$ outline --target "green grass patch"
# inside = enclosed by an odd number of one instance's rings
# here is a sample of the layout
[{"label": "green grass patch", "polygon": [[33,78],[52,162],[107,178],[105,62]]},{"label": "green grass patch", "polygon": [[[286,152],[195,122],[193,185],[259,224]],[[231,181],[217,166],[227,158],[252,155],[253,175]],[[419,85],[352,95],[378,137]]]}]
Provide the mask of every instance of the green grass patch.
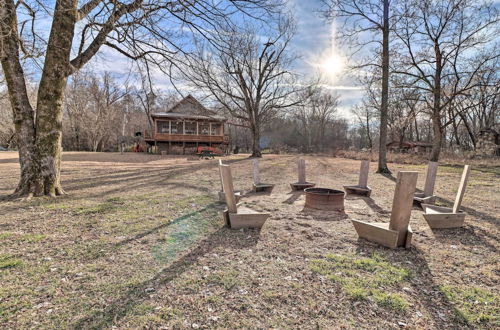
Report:
[{"label": "green grass patch", "polygon": [[476,287],[469,287],[463,288],[445,285],[440,287],[440,290],[454,306],[457,317],[461,322],[473,326],[481,325],[486,326],[491,326],[500,327],[500,298],[496,295],[485,289]]},{"label": "green grass patch", "polygon": [[32,243],[38,242],[42,241],[46,239],[46,235],[40,234],[23,234],[18,238],[20,241]]},{"label": "green grass patch", "polygon": [[31,243],[34,243],[42,241],[46,239],[46,235],[40,234],[19,234],[6,232],[4,233],[0,233],[0,240],[8,239],[11,238],[16,240],[19,241]]},{"label": "green grass patch", "polygon": [[345,293],[353,300],[372,300],[380,306],[386,308],[399,311],[406,311],[408,304],[399,294],[386,292],[388,287],[397,286],[411,278],[411,274],[407,269],[395,266],[391,264],[381,257],[375,254],[371,257],[365,258],[360,258],[356,256],[344,256],[331,254],[327,254],[324,259],[318,259],[312,260],[310,266],[312,271],[325,276],[330,280],[340,285]]},{"label": "green grass patch", "polygon": [[207,277],[207,281],[210,283],[222,286],[223,287],[227,290],[231,290],[233,288],[238,285],[239,281],[238,276],[239,278],[239,274],[237,271],[231,270],[229,271],[219,272],[211,274]]},{"label": "green grass patch", "polygon": [[7,232],[2,232],[4,233],[0,233],[0,240],[2,240],[7,239],[13,236],[15,234]]},{"label": "green grass patch", "polygon": [[77,208],[74,213],[77,215],[86,215],[99,214],[108,213],[114,211],[119,208],[123,208],[125,203],[123,199],[119,197],[113,197],[108,199],[103,203],[98,204],[90,206],[82,206]]},{"label": "green grass patch", "polygon": [[14,256],[8,255],[0,255],[0,269],[4,269],[11,268],[18,266],[22,264],[22,261],[19,259],[12,257]]}]

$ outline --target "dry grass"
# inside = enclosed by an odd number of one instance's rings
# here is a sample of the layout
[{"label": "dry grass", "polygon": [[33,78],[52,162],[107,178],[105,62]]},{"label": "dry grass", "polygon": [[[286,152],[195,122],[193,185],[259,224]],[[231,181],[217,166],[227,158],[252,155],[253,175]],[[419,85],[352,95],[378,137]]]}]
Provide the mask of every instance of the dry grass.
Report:
[{"label": "dry grass", "polygon": [[[395,177],[370,173],[369,183],[373,190],[372,198],[347,197],[345,213],[304,210],[304,195],[290,192],[288,183],[296,180],[295,156],[266,156],[261,162],[262,180],[277,184],[271,195],[246,194],[241,202],[255,209],[269,211],[272,216],[261,231],[249,230],[234,231],[224,228],[219,212],[224,207],[215,201],[220,184],[215,160],[190,160],[185,157],[161,157],[136,154],[65,153],[61,180],[69,195],[54,199],[42,198],[29,201],[0,201],[0,324],[5,328],[299,328],[381,328],[499,328],[499,304],[498,297],[500,186],[499,163],[474,168],[463,204],[467,214],[466,227],[431,232],[417,209],[412,212],[411,225],[415,233],[412,249],[389,250],[357,238],[349,219],[388,221]],[[306,156],[309,180],[321,186],[337,188],[357,181],[358,161],[320,156]],[[436,189],[440,204],[449,204],[454,198],[462,169],[454,165],[439,167]],[[0,194],[5,196],[15,188],[18,167],[15,153],[0,153]],[[251,189],[251,163],[243,154],[224,159],[231,163],[236,187],[245,190]],[[425,165],[390,164],[391,171],[416,170],[420,172],[418,187],[423,187]]]}]

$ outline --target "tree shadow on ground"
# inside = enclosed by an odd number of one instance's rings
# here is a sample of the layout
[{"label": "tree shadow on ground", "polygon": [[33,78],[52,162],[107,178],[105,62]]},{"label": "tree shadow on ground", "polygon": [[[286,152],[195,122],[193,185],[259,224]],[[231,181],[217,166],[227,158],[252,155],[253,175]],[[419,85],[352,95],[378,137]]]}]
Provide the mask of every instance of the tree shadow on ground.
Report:
[{"label": "tree shadow on ground", "polygon": [[347,199],[352,200],[359,199],[364,201],[375,213],[383,215],[386,215],[391,213],[391,211],[387,210],[384,209],[377,204],[372,198],[363,196],[355,196],[348,195],[351,196]]},{"label": "tree shadow on ground", "polygon": [[287,194],[291,196],[281,203],[288,204],[292,204],[296,201],[303,195],[303,191],[292,191]]},{"label": "tree shadow on ground", "polygon": [[111,302],[101,311],[93,313],[77,321],[72,327],[77,329],[100,328],[108,327],[122,318],[133,308],[149,298],[149,294],[146,289],[152,288],[156,289],[164,286],[176,278],[181,275],[197,262],[199,258],[203,257],[218,247],[226,247],[230,246],[233,249],[246,249],[256,245],[260,236],[260,231],[254,230],[240,231],[236,231],[223,227],[210,234],[204,239],[198,243],[196,247],[161,271],[151,278],[129,289],[121,294],[119,298]]},{"label": "tree shadow on ground", "polygon": [[[131,191],[146,187],[161,186],[165,185],[165,180],[174,179],[199,171],[211,168],[216,169],[217,164],[214,162],[208,162],[201,165],[185,165],[179,166],[171,165],[165,168],[155,169],[148,168],[144,169],[129,169],[117,171],[100,176],[91,176],[90,174],[80,178],[64,180],[66,170],[62,169],[62,184],[64,189],[70,196],[75,192],[93,188],[102,187],[115,184],[120,184],[119,187],[107,190],[104,194],[111,194],[117,192],[122,192]],[[226,161],[226,164],[233,164],[247,159],[234,159]],[[7,200],[11,200],[10,195],[0,196],[0,201]],[[214,181],[213,185],[218,184],[219,180],[219,175],[214,175]],[[87,195],[84,197],[99,197],[99,195]]]},{"label": "tree shadow on ground", "polygon": [[[434,325],[428,325],[431,327],[446,328],[450,326],[452,320],[455,320],[455,314],[454,307],[440,290],[440,284],[435,281],[434,276],[431,270],[423,252],[413,246],[411,249],[398,248],[392,250],[360,238],[357,243],[356,253],[364,256],[376,253],[382,256],[390,263],[394,265],[400,265],[411,272],[410,282],[412,289],[409,294],[421,303],[435,323]],[[415,313],[415,310],[411,310],[407,313]]]},{"label": "tree shadow on ground", "polygon": [[496,246],[488,242],[485,238],[486,237],[494,241],[498,241],[498,238],[485,230],[481,228],[474,226],[466,226],[462,227],[443,229],[432,229],[433,235],[443,244],[448,244],[452,245],[455,244],[460,243],[467,246],[476,246],[481,245],[487,249],[496,252],[497,250]]},{"label": "tree shadow on ground", "polygon": [[181,216],[170,221],[166,221],[165,223],[155,227],[143,232],[139,233],[132,237],[121,241],[115,244],[115,248],[118,248],[127,244],[145,237],[151,234],[153,234],[163,229],[177,224],[183,221],[200,215],[204,212],[210,210],[214,210],[223,211],[223,206],[219,203],[211,203],[202,208],[187,214]]}]

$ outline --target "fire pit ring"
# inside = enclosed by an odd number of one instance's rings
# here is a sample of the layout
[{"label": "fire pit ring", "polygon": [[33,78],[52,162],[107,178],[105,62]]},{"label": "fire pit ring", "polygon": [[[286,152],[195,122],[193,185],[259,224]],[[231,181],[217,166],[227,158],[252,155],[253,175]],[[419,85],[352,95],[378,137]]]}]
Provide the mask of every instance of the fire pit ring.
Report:
[{"label": "fire pit ring", "polygon": [[340,190],[336,190],[327,188],[308,188],[304,190],[306,196],[305,205],[307,207],[315,209],[331,211],[344,211],[344,202],[345,192]]}]

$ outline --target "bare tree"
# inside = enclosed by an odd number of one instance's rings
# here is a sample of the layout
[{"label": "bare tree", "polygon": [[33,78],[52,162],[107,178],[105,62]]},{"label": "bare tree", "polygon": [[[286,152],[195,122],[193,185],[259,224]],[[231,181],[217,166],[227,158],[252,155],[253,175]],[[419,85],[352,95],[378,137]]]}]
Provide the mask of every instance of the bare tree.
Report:
[{"label": "bare tree", "polygon": [[331,93],[316,85],[309,88],[302,93],[303,100],[299,105],[295,106],[294,116],[301,124],[301,129],[303,137],[306,142],[305,147],[305,152],[318,151],[325,152],[326,134],[328,126],[333,120],[338,109],[339,103],[339,95]]},{"label": "bare tree", "polygon": [[[246,13],[263,18],[275,9],[278,1],[254,0],[219,1],[215,2],[207,0],[192,1],[131,0],[126,2],[106,0],[89,0],[85,1],[65,0],[54,1],[54,7],[37,0],[2,0],[0,4],[0,58],[9,93],[17,136],[21,169],[20,181],[14,195],[59,195],[64,193],[60,180],[60,172],[63,101],[67,78],[86,64],[105,46],[110,48],[133,60],[142,59],[164,66],[172,65],[172,55],[183,51],[187,33],[195,33],[209,38],[213,31],[233,25],[236,19],[241,20]],[[43,62],[36,107],[32,106],[28,98],[24,68],[24,59],[37,60],[43,54]],[[38,17],[46,12],[52,18],[49,39],[44,40]]]},{"label": "bare tree", "polygon": [[281,110],[296,104],[300,102],[293,98],[298,89],[296,86],[295,75],[288,70],[294,58],[287,53],[288,48],[293,32],[293,24],[289,19],[281,20],[274,37],[268,37],[264,42],[255,33],[255,27],[248,27],[243,31],[229,30],[219,31],[216,47],[208,43],[199,43],[198,57],[189,57],[183,70],[184,77],[195,87],[206,91],[234,117],[245,123],[252,133],[252,157],[261,157],[261,152],[259,144],[262,123],[270,120]]},{"label": "bare tree", "polygon": [[454,116],[446,118],[447,110],[453,106],[455,101],[458,96],[467,94],[474,88],[482,84],[477,78],[492,61],[496,61],[500,55],[498,45],[493,42],[499,31],[498,20],[498,11],[493,3],[489,1],[451,0],[407,0],[405,4],[404,13],[395,30],[402,47],[396,64],[396,73],[412,77],[411,85],[425,93],[425,102],[432,113],[431,117],[433,126],[433,147],[430,159],[437,162],[440,154],[445,127],[453,123]]},{"label": "bare tree", "polygon": [[[356,68],[368,66],[367,65],[380,67],[382,74],[380,113],[380,124],[378,168],[376,172],[383,173],[391,173],[387,166],[387,158],[386,153],[388,116],[389,84],[389,33],[391,29],[391,19],[389,11],[390,4],[390,0],[324,0],[328,7],[327,13],[327,17],[334,18],[340,22],[340,26],[337,30],[339,35],[338,38],[348,43],[353,49],[353,53],[368,49],[370,45],[374,42],[381,46],[381,57],[375,56],[381,59],[381,63],[365,62],[355,66]],[[369,37],[364,36],[369,33]]]}]

